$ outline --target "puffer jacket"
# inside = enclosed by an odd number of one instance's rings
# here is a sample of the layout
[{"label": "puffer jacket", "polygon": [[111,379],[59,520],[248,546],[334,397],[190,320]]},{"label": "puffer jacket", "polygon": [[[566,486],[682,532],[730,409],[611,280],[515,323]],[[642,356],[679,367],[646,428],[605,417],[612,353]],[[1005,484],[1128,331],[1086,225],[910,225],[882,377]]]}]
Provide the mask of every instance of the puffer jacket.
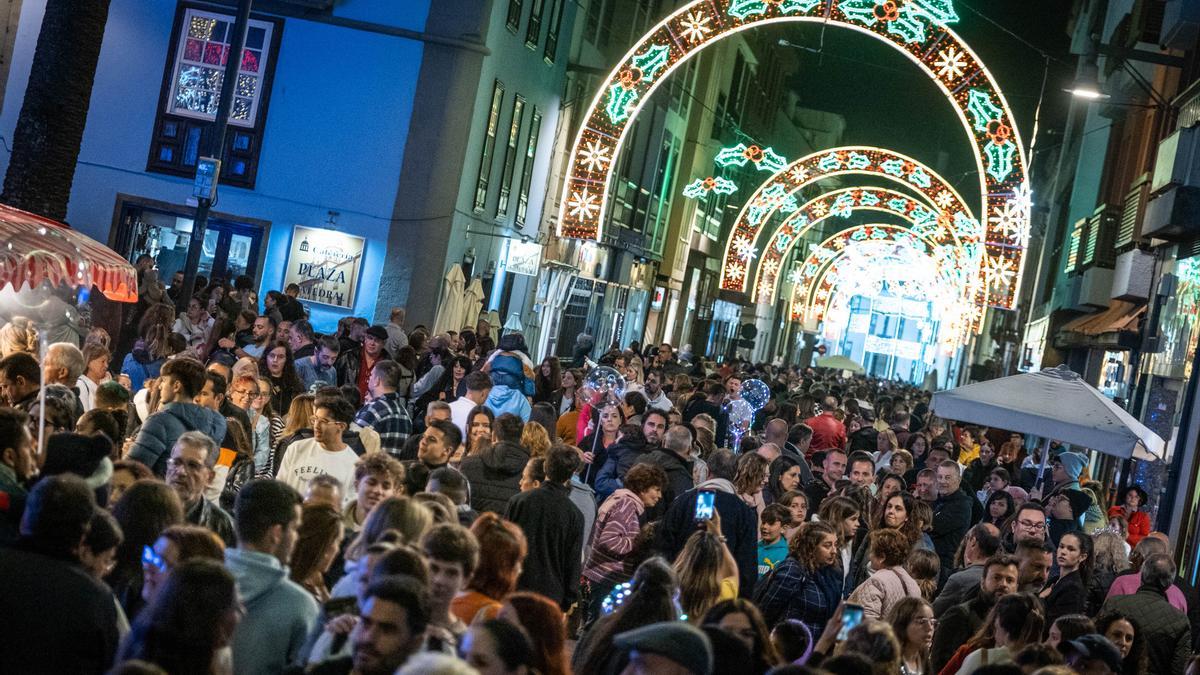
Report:
[{"label": "puffer jacket", "polygon": [[516,390],[526,396],[533,396],[535,392],[534,370],[532,364],[523,353],[515,351],[494,352],[482,369],[491,376],[494,386],[504,385]]},{"label": "puffer jacket", "polygon": [[876,571],[850,594],[848,602],[860,605],[866,618],[874,620],[883,620],[894,605],[906,597],[921,598],[920,586],[901,565]]},{"label": "puffer jacket", "polygon": [[523,447],[514,443],[502,441],[483,450],[480,454],[469,456],[463,460],[459,470],[469,481],[471,495],[470,502],[472,508],[479,512],[489,511],[500,514],[505,512],[509,499],[520,492],[519,486],[522,473],[530,458],[529,452]]},{"label": "puffer jacket", "polygon": [[531,416],[532,408],[526,396],[517,389],[501,384],[495,384],[484,404],[497,416],[504,414],[514,414],[524,422],[528,422]]},{"label": "puffer jacket", "polygon": [[657,448],[648,446],[644,439],[626,437],[619,440],[608,449],[608,456],[597,477],[595,485],[598,501],[602,501],[619,489],[623,487],[624,476],[633,465],[648,457],[649,453]]},{"label": "puffer jacket", "polygon": [[154,358],[150,353],[144,340],[138,339],[132,350],[124,359],[120,371],[130,377],[132,391],[136,392],[142,389],[146,380],[158,377],[161,367],[166,360],[162,358]]},{"label": "puffer jacket", "polygon": [[171,449],[180,436],[187,431],[199,431],[220,443],[226,432],[226,420],[218,413],[207,408],[188,402],[173,402],[167,404],[147,419],[140,429],[128,456],[152,469],[157,476],[164,477]]}]

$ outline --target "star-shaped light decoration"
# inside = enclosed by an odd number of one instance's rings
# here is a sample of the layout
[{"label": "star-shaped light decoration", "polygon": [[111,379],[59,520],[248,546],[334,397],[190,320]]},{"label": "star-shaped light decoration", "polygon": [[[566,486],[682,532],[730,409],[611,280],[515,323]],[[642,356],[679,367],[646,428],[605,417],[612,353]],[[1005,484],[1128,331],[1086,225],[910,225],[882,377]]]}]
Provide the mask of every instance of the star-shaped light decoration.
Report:
[{"label": "star-shaped light decoration", "polygon": [[682,33],[682,37],[690,43],[698,43],[704,41],[713,30],[710,25],[712,18],[700,10],[696,10],[688,13],[684,20],[681,23]]},{"label": "star-shaped light decoration", "polygon": [[742,235],[735,238],[733,244],[734,252],[744,261],[748,262],[757,256],[757,250],[752,241],[747,237]]},{"label": "star-shaped light decoration", "polygon": [[994,288],[998,290],[1004,290],[1010,286],[1015,276],[1015,266],[1013,260],[1005,257],[989,257],[987,260],[985,270],[988,288]]},{"label": "star-shaped light decoration", "polygon": [[612,161],[609,155],[610,149],[602,145],[600,141],[596,140],[592,141],[588,141],[580,154],[580,160],[587,168],[589,172],[595,172],[602,169]]},{"label": "star-shaped light decoration", "polygon": [[569,212],[571,216],[581,220],[590,220],[593,216],[593,212],[598,212],[599,208],[596,195],[591,194],[585,187],[582,192],[577,191],[573,192],[568,202]]},{"label": "star-shaped light decoration", "polygon": [[954,80],[964,75],[967,64],[964,52],[955,45],[951,45],[946,48],[939,51],[938,58],[933,64],[938,70],[938,75],[945,80]]}]

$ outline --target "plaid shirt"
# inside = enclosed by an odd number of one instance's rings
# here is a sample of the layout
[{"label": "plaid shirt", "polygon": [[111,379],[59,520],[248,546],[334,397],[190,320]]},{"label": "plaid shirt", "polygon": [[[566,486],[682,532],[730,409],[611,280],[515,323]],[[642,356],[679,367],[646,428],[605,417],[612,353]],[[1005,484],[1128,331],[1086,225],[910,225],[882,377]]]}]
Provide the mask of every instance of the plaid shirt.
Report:
[{"label": "plaid shirt", "polygon": [[412,421],[406,409],[406,400],[394,391],[372,401],[361,408],[355,419],[355,423],[364,428],[370,427],[380,435],[381,447],[384,451],[398,457],[412,432]]},{"label": "plaid shirt", "polygon": [[839,573],[831,566],[819,569],[812,573],[807,572],[794,557],[789,556],[770,573],[758,582],[754,595],[754,600],[761,610],[767,626],[774,626],[786,619],[797,619],[806,625],[814,635],[819,635],[836,609],[841,599]]}]

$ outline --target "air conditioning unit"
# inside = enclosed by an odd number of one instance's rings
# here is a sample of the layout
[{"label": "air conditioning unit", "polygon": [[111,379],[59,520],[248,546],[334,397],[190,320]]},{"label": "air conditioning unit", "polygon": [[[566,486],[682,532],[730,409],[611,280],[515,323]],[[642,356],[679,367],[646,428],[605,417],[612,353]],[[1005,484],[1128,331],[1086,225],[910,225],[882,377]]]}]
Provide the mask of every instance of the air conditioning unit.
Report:
[{"label": "air conditioning unit", "polygon": [[1200,4],[1193,0],[1166,0],[1164,8],[1164,13],[1161,31],[1161,44],[1162,48],[1186,50],[1193,49],[1200,36]]},{"label": "air conditioning unit", "polygon": [[1150,188],[1152,196],[1157,196],[1170,188],[1182,186],[1200,187],[1200,127],[1193,126],[1178,130],[1160,142]]}]

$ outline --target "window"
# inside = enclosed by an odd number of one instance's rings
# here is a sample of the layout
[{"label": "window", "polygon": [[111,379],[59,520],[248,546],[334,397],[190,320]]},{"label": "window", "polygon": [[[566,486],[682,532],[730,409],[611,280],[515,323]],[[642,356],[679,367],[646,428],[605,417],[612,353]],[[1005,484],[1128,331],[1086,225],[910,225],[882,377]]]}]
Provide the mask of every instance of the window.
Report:
[{"label": "window", "polygon": [[511,124],[504,158],[502,179],[496,213],[497,216],[507,214],[510,198],[512,181],[515,168],[519,135],[525,101],[523,97],[516,95],[514,102]]},{"label": "window", "polygon": [[548,28],[544,53],[544,58],[548,63],[552,63],[556,60],[558,43],[558,38],[561,27],[565,0],[550,0],[552,7],[548,24]]},{"label": "window", "polygon": [[501,105],[504,93],[504,85],[497,79],[494,86],[478,174],[476,192],[473,207],[478,213],[484,209],[486,202],[489,183],[491,175],[491,169]]},{"label": "window", "polygon": [[513,32],[516,33],[519,29],[523,5],[523,0],[509,0],[509,3],[506,22],[506,27]]},{"label": "window", "polygon": [[540,135],[540,129],[542,121],[542,115],[535,107],[532,115],[525,154],[525,159],[519,192],[515,222],[519,225],[523,225],[526,219],[534,162]]},{"label": "window", "polygon": [[[233,37],[234,17],[185,3],[180,5],[172,31],[172,46],[166,66],[146,170],[184,176],[193,176],[197,158],[206,151],[203,145],[207,129],[216,117],[225,70]],[[248,24],[244,49],[240,58],[229,122],[231,126],[222,155],[221,182],[253,189],[282,25],[280,20],[252,17]]]},{"label": "window", "polygon": [[584,31],[584,41],[595,44],[597,40],[604,4],[603,0],[593,0],[587,4],[587,13],[585,18]]},{"label": "window", "polygon": [[532,0],[530,16],[526,34],[526,40],[525,44],[529,47],[535,49],[539,41],[544,13],[546,7],[545,0]]}]

